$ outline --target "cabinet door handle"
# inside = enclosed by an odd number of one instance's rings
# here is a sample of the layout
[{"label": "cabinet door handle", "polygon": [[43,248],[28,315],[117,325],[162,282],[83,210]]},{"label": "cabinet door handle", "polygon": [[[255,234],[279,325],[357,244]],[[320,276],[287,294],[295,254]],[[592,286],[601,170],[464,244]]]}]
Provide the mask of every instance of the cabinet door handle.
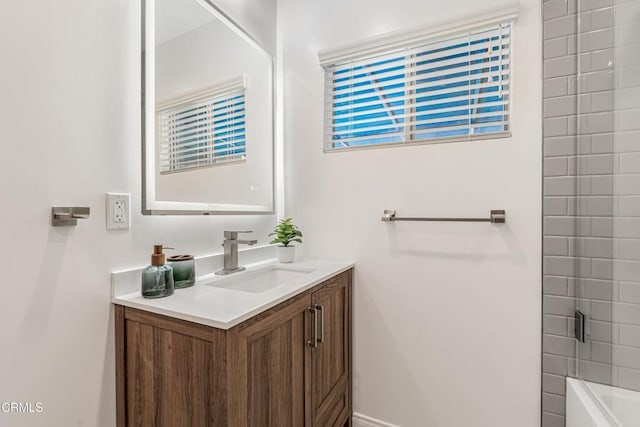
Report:
[{"label": "cabinet door handle", "polygon": [[[320,312],[321,315],[320,320],[320,335],[318,338],[316,333],[316,337],[317,343],[323,343],[324,341],[324,315],[325,311],[324,310],[324,306],[320,304],[315,304],[314,309],[315,307],[315,310]],[[316,316],[317,318],[317,313]]]},{"label": "cabinet door handle", "polygon": [[312,326],[312,336],[310,340],[307,340],[307,344],[309,347],[318,348],[318,315],[315,307],[308,307],[308,313],[313,319],[311,324]]}]

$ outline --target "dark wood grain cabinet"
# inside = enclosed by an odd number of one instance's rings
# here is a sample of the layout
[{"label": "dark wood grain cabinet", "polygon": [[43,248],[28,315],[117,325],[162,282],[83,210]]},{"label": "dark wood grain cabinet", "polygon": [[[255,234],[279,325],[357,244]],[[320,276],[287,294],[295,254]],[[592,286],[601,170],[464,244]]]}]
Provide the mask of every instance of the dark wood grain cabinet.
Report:
[{"label": "dark wood grain cabinet", "polygon": [[116,374],[118,427],[124,426],[303,427],[342,427],[351,425],[351,312],[352,270],[348,270],[228,330],[223,330],[126,307],[116,305]]}]

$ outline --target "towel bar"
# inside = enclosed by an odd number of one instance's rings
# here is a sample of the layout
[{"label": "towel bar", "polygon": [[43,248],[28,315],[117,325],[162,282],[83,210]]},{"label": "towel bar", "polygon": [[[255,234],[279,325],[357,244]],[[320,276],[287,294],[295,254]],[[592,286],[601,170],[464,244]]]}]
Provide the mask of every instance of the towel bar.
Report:
[{"label": "towel bar", "polygon": [[396,210],[384,210],[381,220],[385,222],[400,221],[422,221],[445,222],[479,222],[502,223],[506,223],[506,215],[505,210],[491,210],[489,218],[433,218],[411,217],[396,217]]}]

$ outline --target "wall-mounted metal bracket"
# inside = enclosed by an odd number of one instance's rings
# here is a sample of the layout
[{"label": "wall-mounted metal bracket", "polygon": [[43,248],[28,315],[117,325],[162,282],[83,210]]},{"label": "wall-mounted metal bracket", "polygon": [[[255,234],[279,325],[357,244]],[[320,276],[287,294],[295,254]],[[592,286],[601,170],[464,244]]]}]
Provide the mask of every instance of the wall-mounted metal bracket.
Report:
[{"label": "wall-mounted metal bracket", "polygon": [[88,219],[90,215],[90,207],[52,207],[52,226],[77,226],[77,219]]}]

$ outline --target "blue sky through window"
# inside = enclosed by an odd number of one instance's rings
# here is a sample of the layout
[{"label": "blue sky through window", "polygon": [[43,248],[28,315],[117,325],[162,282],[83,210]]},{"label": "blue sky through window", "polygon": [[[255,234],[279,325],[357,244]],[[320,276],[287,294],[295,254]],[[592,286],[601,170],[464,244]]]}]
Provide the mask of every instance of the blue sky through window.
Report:
[{"label": "blue sky through window", "polygon": [[331,71],[332,99],[330,140],[333,148],[339,148],[425,140],[504,132],[509,129],[505,117],[508,113],[509,32],[494,31],[485,35],[417,49],[407,53],[335,68]]}]

